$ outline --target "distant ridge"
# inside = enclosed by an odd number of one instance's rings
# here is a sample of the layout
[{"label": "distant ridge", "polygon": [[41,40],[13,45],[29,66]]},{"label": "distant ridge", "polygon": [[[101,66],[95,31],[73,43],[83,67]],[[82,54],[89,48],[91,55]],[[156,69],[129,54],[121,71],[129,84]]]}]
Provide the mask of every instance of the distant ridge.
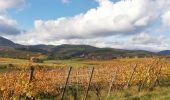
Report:
[{"label": "distant ridge", "polygon": [[13,42],[7,39],[0,36],[0,45],[3,46],[14,46],[17,45]]},{"label": "distant ridge", "polygon": [[121,57],[137,57],[135,56],[142,57],[156,55],[155,53],[147,51],[141,50],[127,50],[111,48],[100,48],[88,45],[75,45],[65,44],[56,46],[54,45],[46,45],[42,44],[38,45],[23,45],[17,44],[13,42],[12,41],[2,37],[0,37],[0,57],[10,57],[17,58],[21,56],[22,58],[26,58],[26,55],[28,52],[33,55],[35,54],[39,54],[46,55],[47,57],[47,59],[69,59],[76,58],[95,59],[111,59]]},{"label": "distant ridge", "polygon": [[163,55],[170,55],[170,50],[166,50],[158,52],[158,54]]}]

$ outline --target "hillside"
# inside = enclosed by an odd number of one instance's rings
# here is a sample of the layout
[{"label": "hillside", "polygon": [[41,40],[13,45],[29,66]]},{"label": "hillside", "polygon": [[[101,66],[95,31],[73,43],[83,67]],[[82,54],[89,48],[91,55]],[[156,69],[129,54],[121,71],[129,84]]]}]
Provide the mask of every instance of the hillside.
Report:
[{"label": "hillside", "polygon": [[126,50],[110,48],[99,48],[87,45],[62,45],[58,46],[54,47],[56,48],[51,49],[51,52],[49,56],[50,59],[63,59],[76,58],[74,57],[78,58],[95,59],[111,59],[121,57],[133,57],[138,56],[142,57],[146,56],[150,56],[155,53],[144,51],[136,51]]},{"label": "hillside", "polygon": [[163,55],[170,55],[170,50],[166,50],[158,52],[158,54]]},{"label": "hillside", "polygon": [[28,51],[30,55],[34,55],[38,54],[47,55],[48,59],[67,59],[76,58],[95,59],[111,59],[121,57],[136,57],[136,56],[140,57],[151,56],[156,54],[151,52],[139,50],[128,50],[109,48],[99,48],[87,45],[73,45],[65,44],[56,46],[52,45],[43,45],[45,44],[37,45],[29,45],[29,46],[17,44],[9,40],[2,37],[0,39],[0,48],[1,54],[0,52],[0,57],[4,57],[21,58],[27,58],[28,53]]},{"label": "hillside", "polygon": [[7,39],[0,36],[0,45],[3,46],[14,46],[17,45],[13,42]]},{"label": "hillside", "polygon": [[28,55],[30,56],[34,56],[39,55],[39,51],[37,52],[36,53],[37,49],[35,49],[35,52],[33,52],[25,49],[28,47],[23,45],[17,44],[15,43],[10,40],[6,39],[7,38],[0,37],[0,57],[14,58],[27,59],[28,59]]}]

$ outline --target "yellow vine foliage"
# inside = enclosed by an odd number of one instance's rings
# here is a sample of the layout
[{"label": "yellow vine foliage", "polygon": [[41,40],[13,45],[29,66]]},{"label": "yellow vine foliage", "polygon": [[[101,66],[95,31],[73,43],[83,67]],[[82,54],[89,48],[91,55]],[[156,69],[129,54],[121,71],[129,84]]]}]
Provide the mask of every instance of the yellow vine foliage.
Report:
[{"label": "yellow vine foliage", "polygon": [[[168,63],[166,59],[154,58],[148,58],[144,59],[131,59],[133,60],[125,59],[121,59],[116,61],[107,61],[99,62],[101,61],[96,61],[84,62],[87,64],[93,64],[95,69],[94,68],[94,73],[92,78],[91,87],[97,87],[104,88],[109,86],[114,78],[113,82],[114,86],[125,86],[129,82],[130,85],[137,85],[142,82],[144,82],[146,86],[150,85],[158,79],[160,78],[169,77],[170,75],[170,63]],[[18,99],[18,98],[26,96],[31,98],[36,97],[42,94],[45,95],[57,95],[61,94],[68,72],[68,68],[66,67],[53,69],[49,69],[46,67],[40,68],[35,66],[35,68],[33,76],[33,81],[32,79],[30,83],[30,69],[32,65],[31,61],[30,63],[26,65],[22,65],[20,70],[16,70],[11,72],[3,73],[0,74],[0,97],[2,97],[5,99]],[[71,72],[68,84],[68,86],[77,86],[85,88],[87,87],[92,68],[84,66],[76,68],[74,68]],[[136,69],[135,67],[136,64]]]}]

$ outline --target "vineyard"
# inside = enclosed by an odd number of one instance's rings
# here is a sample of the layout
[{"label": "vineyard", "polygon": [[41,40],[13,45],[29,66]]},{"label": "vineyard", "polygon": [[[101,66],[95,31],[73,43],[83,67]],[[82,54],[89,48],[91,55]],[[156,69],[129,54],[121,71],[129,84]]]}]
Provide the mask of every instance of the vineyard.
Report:
[{"label": "vineyard", "polygon": [[[54,98],[58,100],[62,100],[66,99],[65,96],[69,93],[71,94],[73,99],[76,100],[82,99],[85,100],[89,100],[89,94],[94,93],[97,99],[100,100],[104,97],[105,99],[110,97],[114,92],[123,90],[127,90],[135,87],[138,93],[144,90],[153,91],[156,87],[161,86],[170,86],[170,63],[167,58],[147,58],[145,59],[134,59],[132,60],[126,59],[114,61],[102,61],[104,62],[96,61],[89,61],[83,62],[86,66],[82,66],[76,67],[72,66],[64,67],[60,67],[51,69],[46,66],[38,65],[32,65],[32,62],[18,66],[15,71],[6,72],[0,74],[0,95],[1,99],[10,100],[16,99],[16,100],[25,98],[27,100],[33,99],[50,98]],[[103,97],[103,91],[105,92]]]}]

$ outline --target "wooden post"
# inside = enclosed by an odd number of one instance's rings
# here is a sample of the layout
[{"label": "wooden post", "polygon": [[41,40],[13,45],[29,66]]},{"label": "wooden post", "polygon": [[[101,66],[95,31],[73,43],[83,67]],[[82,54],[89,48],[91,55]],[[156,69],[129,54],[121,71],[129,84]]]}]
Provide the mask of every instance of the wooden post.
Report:
[{"label": "wooden post", "polygon": [[110,96],[111,91],[113,84],[113,83],[115,79],[117,70],[115,72],[113,69],[113,74],[111,82],[108,93],[107,98]]},{"label": "wooden post", "polygon": [[[139,93],[140,92],[144,85],[144,84],[146,81],[148,77],[148,75],[146,75],[143,81],[141,81],[141,83],[138,88]],[[153,65],[149,66],[149,69],[148,69],[146,74],[148,74],[150,72],[151,68]]]},{"label": "wooden post", "polygon": [[88,85],[85,95],[84,100],[87,100],[87,97],[90,85],[94,71],[94,67],[93,66],[91,74]]},{"label": "wooden post", "polygon": [[77,89],[76,90],[77,94],[76,94],[78,98],[79,86],[79,69],[77,67]]},{"label": "wooden post", "polygon": [[29,83],[33,80],[34,68],[32,65],[30,69],[30,74]]},{"label": "wooden post", "polygon": [[132,80],[132,79],[137,67],[137,64],[135,64],[133,71],[128,81],[126,87],[125,85],[125,89],[129,88],[130,83]]},{"label": "wooden post", "polygon": [[[148,75],[146,75],[144,79],[141,83],[141,84],[138,88],[139,93],[140,92],[144,85],[144,84],[146,81],[148,77]],[[154,64],[154,63],[148,67],[150,68],[148,69],[146,74],[148,74],[151,70]],[[157,61],[157,63],[158,63],[158,62]]]},{"label": "wooden post", "polygon": [[74,100],[78,100],[78,86],[79,88],[78,84],[79,86],[79,81],[78,74],[79,76],[78,67],[76,70],[76,78],[77,82],[76,87],[70,88],[72,89],[72,93],[74,97]]},{"label": "wooden post", "polygon": [[100,95],[100,87],[96,87],[96,94],[98,98],[98,100],[101,100]]},{"label": "wooden post", "polygon": [[153,90],[153,89],[156,85],[157,81],[158,83],[158,78],[161,73],[161,72],[163,65],[161,65],[159,69],[154,82],[153,81],[153,86],[152,84],[150,88],[149,89],[149,90]]},{"label": "wooden post", "polygon": [[[33,65],[32,67],[31,65],[30,72],[29,83],[31,83],[33,79],[34,69]],[[26,100],[31,100],[31,98],[27,96],[26,95]],[[35,99],[34,97],[33,100]]]},{"label": "wooden post", "polygon": [[76,88],[72,87],[74,88],[71,88],[72,92],[73,97],[74,95],[74,100],[78,100],[78,99],[77,95],[78,97]]},{"label": "wooden post", "polygon": [[67,84],[69,80],[70,75],[72,68],[73,67],[70,67],[68,73],[66,81],[64,87],[64,91],[63,89],[61,100],[65,99],[64,98],[64,95],[66,90]]}]

